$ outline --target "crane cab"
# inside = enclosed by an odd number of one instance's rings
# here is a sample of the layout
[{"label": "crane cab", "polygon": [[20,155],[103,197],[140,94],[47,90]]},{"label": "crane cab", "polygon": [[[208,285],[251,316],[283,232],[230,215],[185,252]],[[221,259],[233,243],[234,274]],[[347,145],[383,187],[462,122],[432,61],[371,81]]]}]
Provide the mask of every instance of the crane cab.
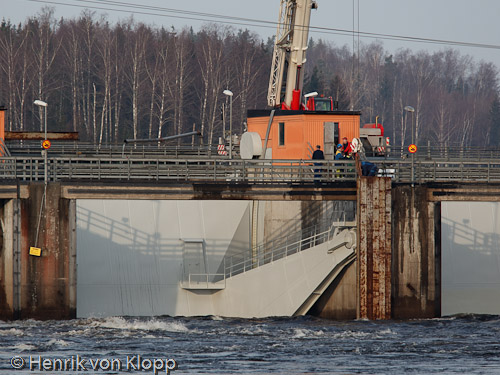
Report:
[{"label": "crane cab", "polygon": [[338,109],[338,102],[334,101],[331,97],[312,97],[310,98],[309,98],[306,104],[306,109],[310,111],[322,111],[320,112],[329,111],[333,111]]}]

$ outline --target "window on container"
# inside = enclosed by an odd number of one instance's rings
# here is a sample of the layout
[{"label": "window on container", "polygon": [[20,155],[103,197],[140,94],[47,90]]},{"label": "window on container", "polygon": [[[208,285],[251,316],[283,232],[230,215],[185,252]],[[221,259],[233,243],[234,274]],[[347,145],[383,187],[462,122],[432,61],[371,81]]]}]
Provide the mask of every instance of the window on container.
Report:
[{"label": "window on container", "polygon": [[281,122],[279,124],[279,146],[284,146],[285,144],[285,123]]}]

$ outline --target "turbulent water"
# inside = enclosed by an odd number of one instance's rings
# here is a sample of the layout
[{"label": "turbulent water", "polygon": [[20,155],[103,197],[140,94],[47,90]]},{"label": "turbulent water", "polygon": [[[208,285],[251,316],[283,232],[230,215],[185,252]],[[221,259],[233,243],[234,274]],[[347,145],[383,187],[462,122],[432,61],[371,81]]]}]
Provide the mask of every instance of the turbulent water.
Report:
[{"label": "turbulent water", "polygon": [[[154,374],[154,366],[158,367],[157,373],[190,374],[274,373],[279,374],[455,374],[500,374],[500,316],[462,316],[449,318],[428,320],[376,322],[365,321],[335,322],[308,317],[255,320],[225,319],[216,317],[191,319],[167,318],[124,318],[82,319],[67,321],[26,321],[0,322],[0,374],[32,374]],[[62,363],[66,360],[66,372],[62,371],[57,359]],[[12,366],[24,366],[23,370],[15,370]],[[77,359],[80,363],[83,367],[77,368]],[[114,358],[114,367],[109,367]]]}]

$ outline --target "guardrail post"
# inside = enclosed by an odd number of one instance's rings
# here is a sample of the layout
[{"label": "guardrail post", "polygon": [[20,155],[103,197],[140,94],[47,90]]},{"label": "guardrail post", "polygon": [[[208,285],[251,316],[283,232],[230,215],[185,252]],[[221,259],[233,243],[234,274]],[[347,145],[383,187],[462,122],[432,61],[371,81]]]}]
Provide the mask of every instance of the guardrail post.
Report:
[{"label": "guardrail post", "polygon": [[415,174],[414,157],[414,153],[412,153],[411,160],[411,183],[414,184],[415,180]]}]

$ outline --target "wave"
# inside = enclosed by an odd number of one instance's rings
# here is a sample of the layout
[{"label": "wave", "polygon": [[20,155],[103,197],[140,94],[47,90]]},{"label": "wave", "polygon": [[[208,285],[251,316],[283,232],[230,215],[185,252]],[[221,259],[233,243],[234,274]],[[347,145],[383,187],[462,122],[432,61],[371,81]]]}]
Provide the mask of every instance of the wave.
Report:
[{"label": "wave", "polygon": [[0,336],[23,336],[24,334],[25,333],[21,330],[16,328],[12,328],[10,329],[0,330]]},{"label": "wave", "polygon": [[121,317],[109,317],[102,319],[91,319],[89,325],[94,328],[100,328],[113,329],[127,331],[160,331],[186,333],[197,333],[197,330],[191,330],[183,323],[179,321],[168,322],[155,319],[155,318],[147,320],[135,319],[131,320]]}]

